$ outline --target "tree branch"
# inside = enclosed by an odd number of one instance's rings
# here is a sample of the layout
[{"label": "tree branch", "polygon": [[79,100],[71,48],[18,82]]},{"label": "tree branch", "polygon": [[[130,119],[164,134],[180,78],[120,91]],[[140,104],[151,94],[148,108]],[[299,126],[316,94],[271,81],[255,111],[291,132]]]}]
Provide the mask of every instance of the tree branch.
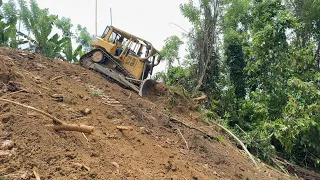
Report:
[{"label": "tree branch", "polygon": [[20,106],[25,107],[29,109],[31,109],[35,111],[52,119],[52,120],[55,125],[56,126],[51,126],[53,129],[59,131],[57,130],[75,131],[88,133],[92,133],[94,128],[95,127],[85,125],[69,124],[43,111],[38,109],[31,106],[20,104],[20,103],[5,99],[1,98],[0,97],[0,101],[11,103]]}]

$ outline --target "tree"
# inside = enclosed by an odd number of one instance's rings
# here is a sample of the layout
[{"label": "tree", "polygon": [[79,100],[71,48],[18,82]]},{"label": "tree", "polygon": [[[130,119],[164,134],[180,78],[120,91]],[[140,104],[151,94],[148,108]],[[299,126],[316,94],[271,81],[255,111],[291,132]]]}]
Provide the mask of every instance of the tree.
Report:
[{"label": "tree", "polygon": [[[3,8],[3,15],[0,11],[0,45],[3,46],[7,46],[15,48],[18,46],[18,42],[16,40],[16,32],[17,16],[18,12],[17,12],[15,4],[13,0],[11,0],[4,4],[3,5],[2,10]],[[2,1],[1,4],[2,6]]]},{"label": "tree", "polygon": [[281,0],[265,0],[253,2],[251,12],[253,19],[252,23],[248,26],[252,40],[249,43],[249,47],[246,51],[247,54],[245,72],[247,77],[246,98],[242,103],[239,110],[240,120],[241,120],[239,125],[255,139],[263,139],[263,141],[254,141],[249,144],[251,150],[262,158],[268,159],[270,156],[269,152],[276,150],[284,157],[300,165],[304,165],[315,168],[319,167],[320,159],[317,154],[320,154],[319,144],[320,146],[318,129],[320,121],[318,119],[319,115],[317,109],[320,103],[318,99],[319,87],[317,84],[320,74],[316,70],[314,65],[316,60],[313,57],[313,52],[314,46],[312,42],[305,42],[305,47],[301,46],[300,37],[289,39],[287,32],[290,30],[296,30],[300,28],[298,25],[293,13],[288,10],[281,2]]},{"label": "tree", "polygon": [[178,36],[174,35],[169,37],[165,40],[165,44],[160,52],[160,53],[167,62],[167,70],[171,69],[173,64],[175,60],[177,60],[179,65],[180,65],[179,56],[178,58],[179,49],[180,47],[183,43]]},{"label": "tree", "polygon": [[48,57],[52,58],[61,56],[60,54],[62,47],[63,42],[64,44],[65,39],[59,37],[58,33],[56,33],[50,37],[49,37],[52,31],[54,24],[57,19],[57,15],[50,15],[48,9],[40,9],[36,1],[37,0],[30,0],[30,9],[28,8],[25,0],[19,0],[20,11],[20,15],[23,23],[27,31],[32,33],[33,37],[32,37],[21,32],[18,33],[30,41],[30,50]]},{"label": "tree", "polygon": [[294,29],[296,33],[297,39],[300,39],[300,43],[301,47],[305,47],[308,42],[315,42],[317,45],[314,57],[317,60],[315,66],[318,67],[318,71],[320,68],[320,34],[319,30],[320,26],[320,1],[310,0],[291,0],[287,2],[294,13],[296,15],[295,16],[300,24],[299,28]]},{"label": "tree", "polygon": [[55,24],[62,32],[62,37],[64,38],[64,42],[62,45],[62,53],[65,55],[62,57],[61,58],[70,62],[79,62],[78,57],[82,52],[82,45],[78,45],[76,49],[74,51],[72,43],[73,38],[75,38],[75,34],[71,31],[71,29],[73,26],[70,18],[62,17],[62,18],[57,20],[55,23]]},{"label": "tree", "polygon": [[92,41],[92,37],[89,32],[88,32],[86,27],[83,27],[80,25],[77,26],[76,35],[76,42],[82,46],[83,53],[82,51],[81,55],[85,52],[91,51],[92,47],[90,44],[91,39]]},{"label": "tree", "polygon": [[228,66],[230,74],[230,80],[235,90],[235,94],[238,99],[243,99],[245,96],[245,78],[244,69],[246,65],[245,62],[245,55],[244,48],[248,46],[248,31],[249,25],[252,20],[249,14],[250,8],[249,1],[245,0],[227,0],[225,6],[227,6],[225,14],[223,16],[222,23],[222,27],[224,35],[224,52],[226,60],[226,65]]},{"label": "tree", "polygon": [[207,94],[212,95],[218,95],[219,66],[219,61],[217,43],[217,38],[218,34],[217,32],[219,12],[220,5],[221,1],[217,0],[201,0],[198,6],[194,4],[195,3],[191,0],[188,3],[180,5],[180,9],[184,17],[185,17],[192,23],[193,27],[191,31],[188,35],[189,41],[189,47],[190,57],[196,60],[195,66],[196,68],[194,75],[197,79],[197,84],[194,89],[196,93],[200,88],[204,90]]}]

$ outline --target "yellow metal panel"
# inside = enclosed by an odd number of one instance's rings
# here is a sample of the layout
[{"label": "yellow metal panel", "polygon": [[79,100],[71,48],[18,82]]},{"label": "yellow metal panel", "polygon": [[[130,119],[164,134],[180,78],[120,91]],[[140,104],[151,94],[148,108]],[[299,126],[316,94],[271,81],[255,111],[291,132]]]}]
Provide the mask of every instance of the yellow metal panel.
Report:
[{"label": "yellow metal panel", "polygon": [[111,55],[115,55],[116,50],[116,46],[113,44],[97,38],[99,40],[97,41],[91,41],[90,45],[91,44],[94,47],[100,47],[104,48],[107,52],[111,53]]},{"label": "yellow metal panel", "polygon": [[126,59],[124,59],[122,64],[126,70],[127,69],[136,79],[140,79],[142,74],[143,68],[143,62],[138,59],[138,58],[131,55],[129,55],[124,58]]}]

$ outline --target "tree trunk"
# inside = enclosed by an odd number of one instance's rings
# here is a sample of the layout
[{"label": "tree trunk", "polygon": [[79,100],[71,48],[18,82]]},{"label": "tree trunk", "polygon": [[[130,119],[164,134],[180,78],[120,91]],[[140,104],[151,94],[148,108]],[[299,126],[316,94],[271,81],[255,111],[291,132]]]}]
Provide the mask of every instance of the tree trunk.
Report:
[{"label": "tree trunk", "polygon": [[318,70],[319,72],[320,70],[320,43],[318,43],[316,52],[315,53],[314,57],[316,61],[317,62],[316,67]]},{"label": "tree trunk", "polygon": [[211,1],[204,5],[204,15],[205,17],[204,22],[203,37],[202,42],[203,40],[202,48],[200,45],[199,49],[201,53],[198,67],[199,65],[199,78],[197,84],[195,88],[195,92],[197,92],[200,88],[204,82],[205,76],[207,71],[207,67],[212,57],[212,53],[214,52],[214,45],[216,36],[215,33],[218,15],[219,11],[218,10],[220,1],[218,0],[211,0]]}]

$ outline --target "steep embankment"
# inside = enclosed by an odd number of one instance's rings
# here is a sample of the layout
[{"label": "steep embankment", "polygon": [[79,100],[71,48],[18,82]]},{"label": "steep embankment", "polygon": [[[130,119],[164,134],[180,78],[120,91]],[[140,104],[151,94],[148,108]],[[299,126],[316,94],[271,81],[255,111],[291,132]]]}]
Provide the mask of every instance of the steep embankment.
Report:
[{"label": "steep embankment", "polygon": [[[164,85],[161,90],[147,98],[141,98],[133,92],[111,83],[100,75],[77,65],[50,59],[28,52],[4,48],[0,48],[0,96],[14,101],[40,109],[56,117],[69,123],[80,123],[95,127],[93,134],[84,134],[80,132],[62,131],[56,132],[46,126],[52,124],[51,119],[32,110],[5,102],[0,102],[0,179],[34,179],[34,169],[42,179],[189,179],[289,179],[291,178],[260,163],[257,169],[244,152],[233,145],[226,135],[218,131],[218,128],[211,127],[200,121],[200,114],[193,110],[193,103],[174,93],[170,93]],[[168,118],[168,114],[184,122],[184,125]],[[130,126],[129,130],[119,130],[116,126]],[[216,141],[217,137],[224,137],[222,142]]]}]

